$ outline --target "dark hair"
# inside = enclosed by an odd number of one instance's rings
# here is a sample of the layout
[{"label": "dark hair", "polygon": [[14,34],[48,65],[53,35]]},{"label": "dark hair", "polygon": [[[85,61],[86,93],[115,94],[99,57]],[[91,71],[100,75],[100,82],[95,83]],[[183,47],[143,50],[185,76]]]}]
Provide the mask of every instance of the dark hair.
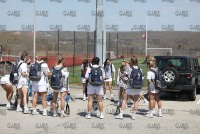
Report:
[{"label": "dark hair", "polygon": [[88,68],[88,60],[86,58],[83,62],[84,71],[86,68],[87,66]]},{"label": "dark hair", "polygon": [[109,60],[111,59],[107,58],[104,63],[104,68],[105,68],[108,60]]},{"label": "dark hair", "polygon": [[94,64],[98,65],[100,60],[98,57],[94,57],[92,60],[92,65],[96,65]]},{"label": "dark hair", "polygon": [[47,63],[48,60],[47,57],[43,57],[39,60],[42,60]]},{"label": "dark hair", "polygon": [[121,65],[120,67],[121,68],[119,69],[124,71],[125,69],[125,65]]},{"label": "dark hair", "polygon": [[132,57],[130,60],[130,62],[131,66],[136,65],[134,66],[138,66],[138,62],[137,57]]},{"label": "dark hair", "polygon": [[24,51],[21,56],[21,60],[23,60],[23,61],[28,57],[28,53],[25,51]]}]

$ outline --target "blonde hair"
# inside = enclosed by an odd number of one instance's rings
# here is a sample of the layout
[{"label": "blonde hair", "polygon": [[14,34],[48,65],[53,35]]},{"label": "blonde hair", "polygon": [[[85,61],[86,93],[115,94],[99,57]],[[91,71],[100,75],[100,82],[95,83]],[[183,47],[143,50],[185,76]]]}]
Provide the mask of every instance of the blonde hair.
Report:
[{"label": "blonde hair", "polygon": [[61,63],[63,63],[61,62],[65,59],[61,56],[63,55],[58,55],[57,57],[57,61],[56,65],[59,65]]},{"label": "blonde hair", "polygon": [[156,59],[153,57],[149,58],[149,60],[147,62],[148,67],[149,65],[149,68],[155,68],[156,66]]}]

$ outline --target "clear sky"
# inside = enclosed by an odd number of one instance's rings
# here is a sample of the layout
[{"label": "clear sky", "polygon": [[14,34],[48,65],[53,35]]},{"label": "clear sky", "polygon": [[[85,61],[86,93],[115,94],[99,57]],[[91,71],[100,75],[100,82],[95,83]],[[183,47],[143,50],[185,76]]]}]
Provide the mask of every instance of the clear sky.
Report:
[{"label": "clear sky", "polygon": [[[160,31],[165,30],[172,29],[176,31],[200,31],[200,0],[103,0],[103,11],[98,14],[103,16],[103,30],[131,31],[131,29],[136,28],[133,30],[141,30],[144,25],[146,25],[146,19],[148,15],[148,26],[147,24],[149,30]],[[47,31],[54,30],[57,28],[63,31],[67,31],[88,30],[92,31],[95,30],[95,18],[94,16],[96,4],[96,0],[36,0],[36,9],[37,13],[36,20],[36,31]],[[34,7],[34,0],[0,0],[0,30],[6,27],[6,31],[15,30],[29,29],[33,25]]]}]

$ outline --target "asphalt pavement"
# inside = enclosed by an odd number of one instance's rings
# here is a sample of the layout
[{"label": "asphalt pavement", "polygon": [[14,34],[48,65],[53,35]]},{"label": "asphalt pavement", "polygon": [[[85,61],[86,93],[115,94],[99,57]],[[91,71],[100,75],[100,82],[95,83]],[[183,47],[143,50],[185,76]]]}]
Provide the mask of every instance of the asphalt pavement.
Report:
[{"label": "asphalt pavement", "polygon": [[[200,132],[200,95],[197,95],[197,100],[192,102],[187,100],[188,97],[187,94],[183,95],[162,93],[161,96],[163,107],[163,117],[157,117],[149,118],[144,116],[148,110],[148,106],[142,105],[144,104],[142,100],[139,103],[139,112],[135,115],[136,119],[134,120],[131,119],[132,112],[131,108],[132,102],[128,100],[128,108],[124,112],[124,120],[116,119],[115,120],[116,104],[118,98],[118,94],[117,87],[114,87],[114,95],[115,101],[111,102],[109,98],[109,91],[107,91],[107,100],[103,100],[104,109],[103,111],[105,118],[101,119],[96,116],[96,110],[91,114],[93,115],[91,119],[87,119],[84,117],[87,112],[87,101],[82,101],[82,91],[81,86],[77,86],[73,85],[75,86],[70,86],[71,100],[69,103],[70,107],[70,115],[64,118],[56,117],[52,117],[49,112],[49,116],[42,116],[42,109],[41,104],[37,104],[37,108],[40,113],[39,115],[24,114],[21,112],[16,112],[15,109],[5,109],[6,102],[5,91],[0,87],[0,134],[30,134],[53,133],[61,134],[59,133],[82,134],[92,133],[119,134],[143,134],[141,133],[150,134],[175,134],[173,133],[180,134],[178,133],[185,134],[196,134]],[[32,111],[31,104],[31,97],[29,103],[29,107]],[[50,105],[47,108],[48,112],[50,109]],[[145,88],[142,90],[145,91]]]}]

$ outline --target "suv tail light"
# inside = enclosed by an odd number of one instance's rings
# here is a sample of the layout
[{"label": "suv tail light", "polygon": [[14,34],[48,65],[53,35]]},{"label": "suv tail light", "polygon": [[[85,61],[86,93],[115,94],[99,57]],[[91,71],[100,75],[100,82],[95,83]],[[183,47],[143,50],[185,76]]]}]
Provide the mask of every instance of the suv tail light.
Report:
[{"label": "suv tail light", "polygon": [[187,79],[191,79],[192,78],[192,74],[186,74]]}]

